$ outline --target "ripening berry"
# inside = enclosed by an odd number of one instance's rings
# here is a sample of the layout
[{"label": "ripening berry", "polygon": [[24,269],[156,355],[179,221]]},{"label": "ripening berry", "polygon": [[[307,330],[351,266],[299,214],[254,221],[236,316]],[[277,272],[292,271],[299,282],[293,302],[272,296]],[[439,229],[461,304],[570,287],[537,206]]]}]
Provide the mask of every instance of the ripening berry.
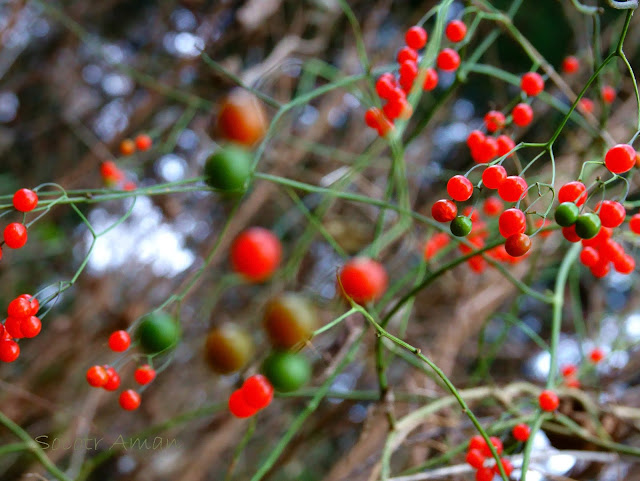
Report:
[{"label": "ripening berry", "polygon": [[501,165],[494,165],[486,168],[482,175],[482,181],[484,185],[488,188],[493,190],[498,189],[501,184],[507,177],[507,173],[505,168]]},{"label": "ripening berry", "polygon": [[631,218],[629,222],[629,228],[632,232],[636,234],[640,234],[640,214],[634,214]]},{"label": "ripening berry", "polygon": [[624,221],[626,215],[626,211],[623,205],[618,202],[610,200],[604,200],[596,205],[595,211],[597,211],[601,221],[602,226],[611,228],[615,228],[621,225]]},{"label": "ripening berry", "polygon": [[156,372],[150,365],[146,364],[137,368],[134,373],[134,378],[137,383],[141,385],[145,385],[151,382],[156,376]]},{"label": "ripening berry", "polygon": [[253,227],[244,231],[235,238],[231,247],[231,263],[234,271],[240,274],[247,280],[251,282],[261,282],[266,280],[273,275],[280,262],[282,254],[282,248],[279,240],[273,233],[266,229],[259,227]]},{"label": "ripening berry", "polygon": [[448,39],[452,42],[456,43],[462,41],[465,37],[467,32],[467,28],[465,24],[460,20],[455,19],[448,23],[445,30],[445,34]]},{"label": "ripening berry", "polygon": [[627,172],[635,165],[636,153],[632,146],[626,144],[618,144],[608,150],[605,156],[605,165],[613,174],[619,174]]},{"label": "ripening berry", "polygon": [[491,110],[486,114],[484,118],[484,122],[488,132],[492,133],[505,127],[505,116],[500,112],[495,110]]},{"label": "ripening berry", "polygon": [[431,209],[432,217],[437,221],[443,223],[452,221],[456,217],[457,213],[457,207],[455,203],[449,200],[442,199],[435,202]]},{"label": "ripening berry", "polygon": [[13,204],[15,209],[21,212],[28,212],[32,210],[37,206],[38,202],[38,198],[37,193],[29,189],[24,188],[15,192],[13,199]]},{"label": "ripening berry", "polygon": [[514,107],[512,111],[512,115],[513,123],[521,127],[524,127],[529,125],[533,119],[533,111],[530,105],[523,103],[519,103]]},{"label": "ripening berry", "polygon": [[119,330],[112,333],[109,338],[108,343],[111,350],[115,352],[122,352],[127,350],[130,345],[131,341],[130,335],[126,331],[122,330]]},{"label": "ripening berry", "polygon": [[521,423],[513,427],[512,431],[513,437],[517,440],[521,442],[526,442],[530,435],[531,429],[527,424]]},{"label": "ripening berry", "polygon": [[606,85],[602,87],[601,94],[603,99],[605,103],[610,104],[614,102],[616,96],[616,92],[614,88],[610,85]]},{"label": "ripening berry", "polygon": [[587,199],[587,191],[585,186],[582,182],[576,181],[572,181],[567,183],[560,188],[558,192],[558,203],[572,202],[579,206],[583,205]]},{"label": "ripening berry", "polygon": [[426,91],[430,91],[436,88],[438,84],[438,76],[437,71],[433,68],[427,68],[425,74],[423,85],[423,89]]},{"label": "ripening berry", "polygon": [[572,74],[578,71],[579,67],[579,63],[578,59],[574,56],[568,56],[563,60],[562,67],[563,73]]},{"label": "ripening berry", "polygon": [[498,156],[504,156],[508,154],[515,148],[515,143],[509,136],[505,135],[499,135],[496,140],[498,148],[497,153]]},{"label": "ripening berry", "polygon": [[499,230],[501,235],[507,239],[515,234],[524,233],[526,229],[526,216],[522,210],[515,208],[511,208],[504,211],[499,218]]},{"label": "ripening berry", "polygon": [[95,365],[88,369],[86,376],[87,382],[93,387],[102,387],[107,383],[108,379],[108,375],[106,370],[103,366]]},{"label": "ripening berry", "polygon": [[242,393],[241,389],[236,389],[230,396],[228,402],[228,406],[231,414],[238,418],[247,418],[253,416],[259,410],[247,404]]},{"label": "ripening berry", "polygon": [[496,216],[502,213],[503,209],[504,209],[504,205],[502,201],[496,197],[493,196],[486,199],[483,204],[483,211],[487,216],[492,217]]},{"label": "ripening berry", "polygon": [[100,164],[100,173],[103,180],[107,183],[116,183],[123,179],[124,175],[123,173],[116,165],[113,161],[105,161]]},{"label": "ripening berry", "polygon": [[41,322],[39,318],[35,316],[30,316],[20,320],[20,330],[22,334],[25,338],[31,338],[36,337],[40,333],[41,329]]},{"label": "ripening berry", "polygon": [[13,249],[17,249],[21,248],[26,244],[28,236],[27,235],[27,228],[23,224],[14,222],[7,225],[4,231],[4,238],[5,244],[9,247]]},{"label": "ripening berry", "polygon": [[0,340],[0,361],[9,363],[15,361],[19,357],[20,351],[19,345],[15,341],[8,339]]},{"label": "ripening berry", "polygon": [[524,233],[517,233],[519,234],[514,234],[508,237],[505,243],[505,249],[508,254],[514,257],[520,257],[526,254],[530,250],[531,246],[531,241],[528,235]]},{"label": "ripening berry", "polygon": [[131,139],[125,139],[123,140],[122,140],[119,146],[120,153],[124,156],[128,156],[133,154],[136,150],[136,146],[135,142]]},{"label": "ripening berry", "polygon": [[346,262],[340,271],[339,276],[339,284],[344,295],[350,298],[355,302],[361,304],[379,299],[385,291],[387,287],[388,279],[386,271],[383,265],[372,259],[364,257],[356,257]]},{"label": "ripening berry", "polygon": [[549,412],[553,412],[558,408],[559,404],[559,399],[556,393],[550,390],[544,390],[540,394],[538,399],[540,408],[544,411]]},{"label": "ripening berry", "polygon": [[596,347],[591,350],[589,354],[589,358],[592,364],[597,364],[604,359],[605,355],[605,354],[602,348]]},{"label": "ripening berry", "polygon": [[486,458],[479,449],[470,449],[467,453],[465,459],[466,463],[474,468],[478,469],[482,467]]},{"label": "ripening berry", "polygon": [[264,138],[268,127],[268,121],[266,112],[262,103],[253,93],[241,88],[233,88],[223,101],[220,107],[215,127],[218,134],[225,139],[248,148],[251,147]]},{"label": "ripening berry", "polygon": [[118,373],[114,367],[105,366],[106,371],[108,376],[107,382],[102,386],[105,390],[110,391],[114,391],[119,388],[121,383],[121,379]]},{"label": "ripening berry", "polygon": [[465,177],[461,175],[457,175],[451,178],[450,178],[447,184],[447,191],[449,195],[453,200],[461,202],[468,200],[472,196],[473,192],[473,184]]},{"label": "ripening berry", "polygon": [[405,38],[406,45],[413,49],[418,50],[422,49],[426,44],[428,37],[427,32],[422,27],[418,26],[413,26],[406,31]]},{"label": "ripening berry", "polygon": [[526,182],[522,177],[516,176],[508,176],[500,185],[498,189],[498,194],[505,202],[516,202],[522,199],[526,194],[528,186]]},{"label": "ripening berry", "polygon": [[521,81],[521,89],[529,96],[536,96],[544,90],[544,81],[540,74],[533,72],[528,72],[522,76]]},{"label": "ripening berry", "polygon": [[449,48],[445,48],[438,54],[437,59],[437,65],[441,70],[446,71],[455,71],[459,67],[460,63],[460,58],[458,53],[454,50]]},{"label": "ripening berry", "polygon": [[399,50],[396,59],[398,64],[401,64],[406,61],[410,61],[417,62],[418,58],[418,53],[415,49],[405,46]]},{"label": "ripening berry", "polygon": [[257,409],[262,409],[268,406],[272,401],[274,393],[274,388],[266,377],[260,374],[256,374],[246,379],[241,388],[242,394],[246,403],[250,406]]},{"label": "ripening berry", "polygon": [[124,391],[120,394],[119,401],[120,406],[125,410],[129,411],[136,410],[140,405],[141,399],[140,394],[133,390],[129,389]]},{"label": "ripening berry", "polygon": [[476,471],[475,478],[476,481],[492,481],[494,476],[494,472],[492,468],[490,467],[482,467]]}]

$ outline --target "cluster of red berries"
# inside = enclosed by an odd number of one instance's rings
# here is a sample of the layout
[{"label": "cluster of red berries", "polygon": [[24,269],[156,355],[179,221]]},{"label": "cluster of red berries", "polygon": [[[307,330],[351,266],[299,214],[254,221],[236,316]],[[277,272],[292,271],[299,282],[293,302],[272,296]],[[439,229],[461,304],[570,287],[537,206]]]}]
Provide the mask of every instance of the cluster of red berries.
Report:
[{"label": "cluster of red berries", "polygon": [[[6,226],[3,233],[3,240],[5,245],[13,249],[20,249],[26,244],[28,236],[27,233],[27,228],[23,223],[13,222]],[[29,189],[24,188],[15,192],[13,199],[13,205],[16,210],[23,213],[29,212],[36,208],[38,203],[38,197],[37,193]],[[0,247],[0,260],[2,257],[2,250]]]},{"label": "cluster of red berries", "polygon": [[[574,388],[580,388],[581,385],[579,379],[579,368],[574,364],[567,364],[562,367],[560,371],[566,386]],[[599,347],[595,347],[588,353],[589,362],[594,365],[599,364],[605,357],[605,351]]]},{"label": "cluster of red berries", "polygon": [[241,388],[235,390],[230,396],[228,402],[229,409],[232,414],[239,418],[245,418],[253,416],[259,411],[267,407],[272,401],[274,394],[274,388],[266,377],[260,374],[248,377],[244,382]]},{"label": "cluster of red berries", "polygon": [[[120,376],[115,367],[107,365],[94,365],[87,370],[86,379],[90,386],[98,388],[102,388],[108,391],[115,391],[120,388],[121,380]],[[108,343],[111,350],[115,352],[124,352],[130,347],[131,343],[130,335],[125,330],[119,330],[112,333],[109,338]],[[125,410],[134,410],[138,408],[141,401],[141,397],[139,393],[132,389],[128,389],[121,392],[119,399],[120,406]],[[138,367],[134,373],[134,379],[140,385],[145,385],[151,382],[155,378],[156,372],[150,365],[146,364]]]},{"label": "cluster of red berries", "polygon": [[[489,481],[493,480],[495,474],[499,474],[499,468],[497,464],[493,466],[485,466],[487,459],[492,458],[492,453],[485,439],[481,435],[476,435],[471,438],[465,459],[468,465],[476,469],[475,477],[476,481]],[[503,444],[499,437],[489,437],[490,441],[499,456],[503,453]],[[504,470],[506,475],[509,476],[513,470],[513,465],[507,458],[501,458],[500,461]]]},{"label": "cluster of red berries", "polygon": [[105,161],[100,163],[100,174],[105,184],[109,187],[119,187],[123,190],[128,191],[134,191],[137,187],[136,183],[130,180],[127,180],[125,172],[120,169],[114,161]]},{"label": "cluster of red berries", "polygon": [[[420,26],[413,26],[406,31],[405,38],[406,45],[400,49],[397,55],[398,75],[388,72],[379,77],[375,85],[376,93],[385,103],[381,110],[373,106],[365,114],[365,123],[371,128],[376,130],[380,136],[385,136],[394,128],[393,124],[396,119],[407,119],[413,114],[413,109],[407,99],[407,95],[412,89],[416,80],[422,75],[422,90],[429,91],[434,90],[438,83],[438,74],[435,68],[429,67],[421,74],[419,68],[419,51],[426,46],[428,35],[425,29]],[[460,64],[460,57],[456,50],[446,47],[437,55],[436,64],[440,70],[449,72],[457,69]],[[453,20],[446,27],[445,34],[448,40],[453,43],[461,42],[465,38],[467,31],[466,25],[461,20]]]},{"label": "cluster of red berries", "polygon": [[9,303],[7,311],[8,316],[4,322],[4,324],[0,324],[0,361],[7,362],[13,362],[20,356],[20,348],[16,340],[23,338],[32,338],[37,336],[41,330],[41,320],[36,316],[40,308],[38,299],[29,294],[22,294]]},{"label": "cluster of red berries", "polygon": [[[579,60],[574,56],[568,56],[563,60],[562,67],[562,71],[566,74],[572,74],[577,73],[580,67]],[[601,89],[600,94],[605,104],[611,104],[615,101],[616,93],[615,88],[609,85],[604,85]],[[590,98],[582,97],[578,103],[578,108],[584,113],[593,113],[595,106],[594,102]]]},{"label": "cluster of red berries", "polygon": [[136,150],[141,151],[146,151],[150,149],[153,143],[152,139],[149,135],[145,134],[138,134],[134,140],[128,138],[123,140],[122,141],[119,146],[120,152],[123,156],[128,156],[134,154]]}]

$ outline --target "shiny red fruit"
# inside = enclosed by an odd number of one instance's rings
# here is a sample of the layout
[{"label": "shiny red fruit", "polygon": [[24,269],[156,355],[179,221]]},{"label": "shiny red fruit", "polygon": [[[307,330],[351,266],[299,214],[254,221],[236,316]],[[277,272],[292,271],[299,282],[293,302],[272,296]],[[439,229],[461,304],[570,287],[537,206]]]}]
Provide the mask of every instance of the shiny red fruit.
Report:
[{"label": "shiny red fruit", "polygon": [[120,375],[118,373],[115,368],[105,366],[106,371],[108,376],[107,382],[102,386],[105,390],[110,391],[115,391],[120,387],[121,381]]},{"label": "shiny red fruit", "polygon": [[387,288],[388,278],[385,268],[377,261],[364,257],[357,257],[348,261],[341,269],[339,275],[339,279],[343,294],[359,304],[366,303],[380,298]]},{"label": "shiny red fruit", "polygon": [[12,340],[5,339],[0,341],[0,361],[9,363],[14,361],[18,358],[20,353],[20,349],[18,343]]},{"label": "shiny red fruit", "polygon": [[151,382],[156,376],[156,372],[150,365],[146,364],[145,365],[138,367],[134,373],[134,378],[137,383],[141,385],[145,385]]},{"label": "shiny red fruit", "polygon": [[119,399],[119,403],[122,409],[129,411],[136,410],[140,406],[141,400],[140,394],[133,390],[129,389],[121,393]]},{"label": "shiny red fruit", "polygon": [[95,365],[88,369],[86,375],[86,379],[89,384],[93,387],[102,387],[107,383],[108,379],[108,374],[105,368],[102,366]]},{"label": "shiny red fruit", "polygon": [[24,188],[15,192],[13,199],[13,204],[16,210],[23,212],[28,212],[32,210],[37,206],[38,202],[38,197],[35,191]]},{"label": "shiny red fruit", "polygon": [[540,408],[544,411],[549,412],[553,412],[558,408],[559,404],[559,399],[556,393],[550,390],[544,390],[540,394],[538,399]]},{"label": "shiny red fruit", "polygon": [[482,175],[482,181],[485,186],[490,189],[498,189],[501,184],[507,177],[507,171],[503,166],[499,165],[494,165],[486,168]]},{"label": "shiny red fruit", "polygon": [[579,67],[579,63],[578,59],[574,56],[568,56],[563,60],[562,67],[563,73],[572,74],[578,71]]},{"label": "shiny red fruit", "polygon": [[417,26],[413,26],[406,31],[405,37],[405,41],[408,47],[418,50],[422,49],[426,44],[428,37],[427,33],[423,27]]},{"label": "shiny red fruit", "polygon": [[527,424],[521,423],[513,427],[512,431],[513,437],[517,440],[521,442],[526,442],[529,438],[531,430]]},{"label": "shiny red fruit", "polygon": [[472,196],[473,192],[473,184],[465,177],[461,175],[457,175],[451,178],[450,178],[447,184],[447,191],[449,195],[453,200],[461,202],[468,200]]},{"label": "shiny red fruit", "polygon": [[514,124],[521,127],[525,127],[529,125],[533,119],[533,111],[530,105],[523,103],[519,103],[513,108],[512,113],[512,117]]},{"label": "shiny red fruit", "polygon": [[505,202],[516,202],[522,199],[526,194],[528,186],[526,181],[522,177],[516,176],[508,176],[500,185],[498,189],[498,194]]},{"label": "shiny red fruit", "polygon": [[445,30],[445,34],[448,39],[452,42],[456,43],[462,41],[465,37],[467,32],[467,28],[465,24],[460,20],[455,19],[448,23]]},{"label": "shiny red fruit", "polygon": [[445,48],[438,54],[436,63],[439,68],[444,71],[455,71],[459,67],[460,63],[460,58],[458,53],[454,50],[449,48]]},{"label": "shiny red fruit", "polygon": [[7,246],[13,249],[17,249],[21,248],[26,244],[27,240],[27,228],[23,224],[14,222],[7,225],[4,231],[4,240]]},{"label": "shiny red fruit", "polygon": [[620,174],[629,171],[635,165],[636,157],[636,152],[629,144],[618,144],[608,150],[605,156],[605,165],[613,174]]},{"label": "shiny red fruit", "polygon": [[240,418],[247,418],[252,416],[257,413],[258,409],[251,406],[247,404],[242,393],[241,389],[236,389],[230,396],[228,402],[228,406],[230,411],[235,417]]},{"label": "shiny red fruit", "polygon": [[115,352],[122,352],[127,350],[130,345],[131,341],[130,335],[126,331],[122,330],[119,330],[112,333],[109,338],[108,343],[111,350]]},{"label": "shiny red fruit", "polygon": [[583,205],[587,198],[587,193],[586,186],[582,182],[576,181],[572,181],[567,183],[560,188],[558,192],[558,202],[561,203],[568,202],[572,202],[579,206]]},{"label": "shiny red fruit", "polygon": [[524,212],[519,209],[511,208],[506,210],[500,215],[499,222],[499,230],[501,235],[507,239],[512,236],[517,234],[524,233],[526,229],[526,218]]},{"label": "shiny red fruit", "polygon": [[521,89],[529,96],[536,96],[544,90],[544,81],[540,74],[533,72],[527,72],[521,79]]},{"label": "shiny red fruit", "polygon": [[231,263],[234,271],[240,274],[246,279],[251,282],[261,282],[266,280],[271,277],[277,268],[280,262],[282,254],[282,249],[280,241],[273,233],[266,229],[259,227],[253,227],[246,230],[236,237],[231,246]]},{"label": "shiny red fruit", "polygon": [[435,202],[431,210],[432,216],[436,221],[444,223],[452,221],[457,215],[458,210],[456,204],[450,200],[442,199]]},{"label": "shiny red fruit", "polygon": [[250,406],[257,409],[262,409],[268,406],[272,401],[274,393],[274,388],[266,377],[260,374],[256,374],[246,379],[241,388],[242,394],[246,403]]},{"label": "shiny red fruit", "polygon": [[505,127],[505,116],[501,112],[494,110],[487,112],[484,118],[484,122],[488,132],[492,133]]}]

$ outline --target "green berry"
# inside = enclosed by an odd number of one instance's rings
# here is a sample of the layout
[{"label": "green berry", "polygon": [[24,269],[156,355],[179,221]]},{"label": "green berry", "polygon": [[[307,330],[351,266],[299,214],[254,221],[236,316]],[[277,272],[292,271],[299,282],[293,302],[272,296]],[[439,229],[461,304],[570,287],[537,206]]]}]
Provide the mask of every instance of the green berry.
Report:
[{"label": "green berry", "polygon": [[451,233],[455,236],[460,237],[465,237],[471,232],[472,228],[472,221],[469,217],[463,216],[457,216],[451,221],[450,226]]},{"label": "green berry", "polygon": [[565,227],[569,227],[576,223],[576,221],[579,215],[579,208],[575,203],[571,202],[564,202],[559,205],[556,209],[555,214],[555,220],[560,226]]},{"label": "green berry", "polygon": [[218,150],[209,157],[206,162],[204,171],[207,184],[212,187],[221,191],[238,192],[244,192],[247,188],[249,180],[252,174],[252,156],[249,151],[234,145],[229,145]]},{"label": "green berry", "polygon": [[596,236],[600,230],[601,226],[601,221],[597,214],[593,213],[587,213],[579,215],[576,221],[575,226],[575,231],[578,236],[583,239],[590,239]]},{"label": "green berry", "polygon": [[137,330],[137,337],[143,350],[149,353],[157,353],[166,350],[175,346],[180,338],[180,327],[173,317],[164,312],[154,312],[146,316],[140,324]]},{"label": "green berry", "polygon": [[309,381],[311,374],[311,367],[307,359],[300,354],[286,351],[274,351],[267,357],[262,366],[262,371],[277,391],[284,392],[289,392],[297,390]]}]

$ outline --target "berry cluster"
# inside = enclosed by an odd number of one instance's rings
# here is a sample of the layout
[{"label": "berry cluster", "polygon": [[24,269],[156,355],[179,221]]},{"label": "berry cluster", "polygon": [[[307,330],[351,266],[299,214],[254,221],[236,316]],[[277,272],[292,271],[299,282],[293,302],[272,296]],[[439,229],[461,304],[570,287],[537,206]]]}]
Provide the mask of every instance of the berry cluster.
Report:
[{"label": "berry cluster", "polygon": [[133,154],[137,151],[146,151],[151,148],[153,143],[152,139],[149,135],[145,134],[138,134],[134,140],[130,139],[123,139],[119,146],[120,153],[124,156],[128,156]]},{"label": "berry cluster", "polygon": [[[108,391],[115,391],[119,389],[121,382],[121,378],[118,372],[114,366],[106,365],[94,365],[87,370],[86,379],[90,386],[98,388],[102,388]],[[119,330],[112,333],[108,340],[109,348],[114,352],[124,352],[131,346],[131,338],[127,331]],[[128,389],[121,392],[119,399],[120,406],[125,410],[134,410],[138,408],[141,401],[141,397],[139,393],[132,389]],[[150,365],[146,364],[138,367],[134,373],[134,379],[140,385],[145,385],[151,382],[155,378],[156,372]]]},{"label": "berry cluster", "polygon": [[111,187],[119,187],[123,190],[128,191],[134,191],[137,187],[136,183],[130,180],[127,180],[126,175],[113,161],[105,161],[100,163],[100,174],[106,186]]},{"label": "berry cluster", "polygon": [[[476,481],[491,481],[495,474],[499,474],[499,469],[497,463],[493,467],[485,466],[487,460],[492,457],[491,450],[483,437],[479,435],[471,437],[465,459],[470,466],[476,469],[476,473],[475,477]],[[490,441],[499,456],[503,453],[503,444],[499,437],[489,437]],[[509,476],[513,470],[513,466],[509,460],[505,458],[501,458],[501,463],[506,474]]]},{"label": "berry cluster", "polygon": [[7,362],[13,362],[20,356],[20,348],[16,340],[23,338],[32,338],[37,336],[41,330],[41,320],[36,316],[40,308],[39,302],[37,298],[29,294],[22,294],[10,302],[7,309],[8,317],[5,319],[4,324],[0,324],[0,361]]},{"label": "berry cluster", "polygon": [[[397,55],[398,71],[397,78],[394,73],[388,72],[379,77],[375,85],[376,93],[384,103],[382,109],[374,107],[367,110],[364,117],[365,123],[383,137],[393,130],[395,119],[408,119],[413,113],[412,107],[407,98],[414,85],[415,81],[422,75],[422,90],[429,91],[434,90],[438,83],[438,74],[435,68],[429,67],[421,73],[419,68],[420,56],[419,51],[426,46],[428,38],[426,30],[420,26],[413,26],[406,31],[405,38],[406,45],[399,50]],[[457,51],[447,47],[438,54],[436,64],[440,70],[448,72],[454,71],[460,66],[460,57]],[[466,25],[461,20],[453,20],[446,27],[445,34],[448,40],[453,43],[461,42],[465,38],[467,31]]]},{"label": "berry cluster", "polygon": [[[560,372],[564,380],[564,382],[567,387],[580,388],[581,384],[579,378],[579,368],[574,364],[566,364],[561,368]],[[600,363],[605,357],[605,351],[599,347],[595,347],[588,353],[589,362],[594,366]]]},{"label": "berry cluster", "polygon": [[[20,249],[26,244],[28,236],[27,231],[27,226],[22,223],[16,222],[11,222],[5,228],[3,234],[3,243],[8,247],[14,249]],[[31,211],[36,208],[39,200],[36,191],[24,188],[15,192],[12,200],[14,208],[19,212],[26,213]],[[2,250],[0,247],[0,260],[2,257]]]},{"label": "berry cluster", "polygon": [[232,414],[239,418],[245,418],[253,416],[259,411],[267,407],[272,401],[274,394],[274,388],[265,376],[258,374],[246,379],[241,388],[237,389],[230,396],[228,402],[229,409]]}]

